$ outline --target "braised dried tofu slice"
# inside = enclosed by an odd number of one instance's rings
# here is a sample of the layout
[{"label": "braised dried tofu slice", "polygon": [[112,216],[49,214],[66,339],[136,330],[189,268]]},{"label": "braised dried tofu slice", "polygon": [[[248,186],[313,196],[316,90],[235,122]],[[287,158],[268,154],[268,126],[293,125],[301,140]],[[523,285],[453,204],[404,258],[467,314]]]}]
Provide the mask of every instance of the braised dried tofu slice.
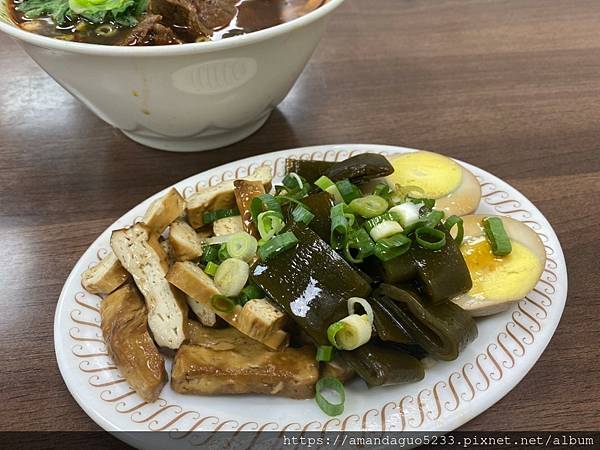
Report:
[{"label": "braised dried tofu slice", "polygon": [[[200,191],[189,196],[186,200],[186,205],[189,223],[195,228],[201,228],[204,224],[203,216],[204,212],[220,209],[230,209],[236,206],[234,191],[234,180],[228,180],[213,186],[201,189]],[[252,175],[244,178],[244,179],[262,182],[267,191],[270,189],[272,176],[271,168],[266,166],[261,166],[256,169]]]},{"label": "braised dried tofu slice", "polygon": [[260,240],[260,236],[252,218],[251,207],[252,200],[256,197],[266,193],[263,183],[259,181],[243,180],[234,180],[234,192],[236,203],[241,215],[242,224],[245,231]]},{"label": "braised dried tofu slice", "polygon": [[231,234],[239,232],[244,230],[241,216],[233,216],[216,220],[213,224],[213,233],[215,236],[219,236]]},{"label": "braised dried tofu slice", "polygon": [[129,273],[123,268],[118,259],[113,252],[109,252],[100,262],[83,272],[81,282],[83,287],[89,292],[95,294],[108,294],[112,292],[124,283],[129,277]]},{"label": "braised dried tofu slice", "polygon": [[[221,294],[211,277],[206,274],[199,266],[189,262],[178,262],[173,265],[167,275],[167,280],[198,303],[212,310],[229,324],[250,337],[259,341],[273,349],[281,349],[289,344],[289,334],[280,328],[284,323],[283,314],[266,300],[262,299],[255,301],[246,309],[249,302],[242,308],[239,304],[230,312],[214,311],[211,304],[211,297]],[[256,317],[261,311],[265,313],[260,318]]]},{"label": "braised dried tofu slice", "polygon": [[143,218],[142,221],[148,227],[151,232],[159,235],[163,233],[169,225],[184,213],[185,209],[185,201],[183,198],[175,188],[171,188],[165,196],[157,199],[150,205]]},{"label": "braised dried tofu slice", "polygon": [[185,337],[183,329],[183,323],[187,316],[187,305],[182,294],[172,287],[165,277],[168,270],[167,258],[155,234],[151,233],[147,226],[142,223],[138,223],[129,228],[113,231],[111,238],[111,247],[123,266],[132,276],[135,282],[145,299],[148,310],[148,322],[154,338],[159,346],[175,349],[179,348]]},{"label": "braised dried tofu slice", "polygon": [[188,324],[189,343],[182,345],[176,354],[172,370],[171,385],[176,392],[187,394],[235,394],[252,393],[276,395],[300,399],[313,397],[315,384],[319,376],[314,347],[308,346],[301,348],[288,348],[279,352],[272,351],[260,343],[246,336],[233,328],[217,329],[204,328],[199,325]]},{"label": "braised dried tofu slice", "polygon": [[136,392],[147,402],[152,402],[156,400],[167,380],[167,376],[164,359],[158,350],[148,330],[147,323],[147,310],[142,298],[134,286],[127,284],[103,299],[100,305],[101,327],[108,353],[118,370]]},{"label": "braised dried tofu slice", "polygon": [[172,248],[176,260],[181,261],[194,260],[199,258],[202,254],[202,243],[195,230],[186,222],[182,220],[175,220],[169,227],[169,242]]}]

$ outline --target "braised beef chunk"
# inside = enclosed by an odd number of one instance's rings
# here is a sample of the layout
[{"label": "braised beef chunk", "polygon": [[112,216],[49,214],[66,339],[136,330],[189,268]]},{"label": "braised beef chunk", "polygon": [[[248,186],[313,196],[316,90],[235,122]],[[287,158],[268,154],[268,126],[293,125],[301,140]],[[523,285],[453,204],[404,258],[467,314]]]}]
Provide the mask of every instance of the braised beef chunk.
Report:
[{"label": "braised beef chunk", "polygon": [[151,31],[153,26],[159,22],[163,18],[159,15],[148,15],[136,25],[122,41],[121,41],[120,45],[127,46],[131,46],[140,45],[147,40],[148,35]]},{"label": "braised beef chunk", "polygon": [[152,45],[161,45],[182,44],[183,42],[177,37],[172,29],[161,24],[159,22],[153,26],[151,35],[151,39]]},{"label": "braised beef chunk", "polygon": [[158,15],[148,15],[134,27],[126,37],[121,41],[120,45],[127,46],[143,46],[158,45],[181,44],[182,42],[176,35],[172,29],[161,24],[162,16]]},{"label": "braised beef chunk", "polygon": [[151,0],[149,6],[149,11],[154,14],[158,14],[163,17],[162,24],[179,29],[184,29],[195,38],[203,36],[211,36],[214,30],[226,26],[236,16],[236,6],[237,0]]}]

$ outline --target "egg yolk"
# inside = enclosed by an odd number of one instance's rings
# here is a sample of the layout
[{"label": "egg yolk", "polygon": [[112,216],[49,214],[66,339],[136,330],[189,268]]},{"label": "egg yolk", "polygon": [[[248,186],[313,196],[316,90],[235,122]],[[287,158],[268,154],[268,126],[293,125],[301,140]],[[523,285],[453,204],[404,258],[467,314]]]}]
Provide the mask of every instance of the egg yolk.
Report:
[{"label": "egg yolk", "polygon": [[422,151],[403,154],[389,159],[394,169],[394,173],[387,178],[392,184],[398,184],[402,187],[416,186],[424,191],[411,193],[416,198],[440,198],[445,196],[456,190],[460,185],[462,181],[462,168],[456,163],[445,156],[434,153]]},{"label": "egg yolk", "polygon": [[471,275],[473,285],[469,293],[470,297],[494,301],[515,300],[524,297],[536,283],[541,268],[541,264],[538,258],[525,246],[512,240],[512,251],[508,256],[498,257],[494,255],[487,240],[483,239],[475,242],[466,242],[460,247]]}]

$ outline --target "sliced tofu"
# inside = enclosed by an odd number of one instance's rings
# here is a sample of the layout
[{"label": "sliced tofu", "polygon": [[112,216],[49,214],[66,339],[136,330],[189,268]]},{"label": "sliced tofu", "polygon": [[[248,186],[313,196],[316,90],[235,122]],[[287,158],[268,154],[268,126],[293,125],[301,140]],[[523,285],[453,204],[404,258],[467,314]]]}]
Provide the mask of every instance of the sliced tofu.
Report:
[{"label": "sliced tofu", "polygon": [[144,296],[148,310],[148,322],[155,340],[159,346],[177,349],[185,338],[183,327],[184,321],[187,317],[187,305],[181,293],[172,287],[165,277],[169,268],[166,256],[155,234],[144,224],[138,223],[129,228],[113,231],[111,238],[111,247],[123,266],[132,276],[136,284]]},{"label": "sliced tofu", "polygon": [[121,374],[144,401],[153,402],[158,398],[162,388],[167,383],[167,377],[164,358],[159,352],[148,331],[147,322],[147,311],[142,298],[136,288],[132,284],[127,284],[105,298],[100,305],[101,327],[108,354]]},{"label": "sliced tofu", "polygon": [[198,259],[202,254],[202,243],[196,232],[188,223],[183,220],[175,220],[169,227],[169,242],[172,248],[176,260],[181,261],[185,261]]},{"label": "sliced tofu", "polygon": [[[189,196],[186,201],[187,205],[188,220],[194,228],[199,228],[204,225],[203,216],[203,212],[219,209],[230,209],[236,206],[234,191],[234,180],[228,180],[213,186],[205,188],[200,191]],[[252,175],[243,179],[262,182],[266,190],[270,190],[271,185],[272,173],[271,168],[266,166],[259,166]]]},{"label": "sliced tofu", "polygon": [[[287,346],[289,342],[289,335],[283,329],[277,329],[269,320],[265,321],[270,329],[265,330],[260,327],[261,321],[255,319],[254,315],[260,308],[253,308],[252,313],[250,310],[243,314],[242,307],[238,305],[230,312],[214,311],[210,301],[212,296],[221,294],[211,277],[206,274],[200,267],[188,261],[175,263],[167,275],[167,280],[198,303],[212,310],[220,317],[228,323],[250,337],[257,340],[274,349],[281,349]],[[275,320],[278,325],[284,321]]]},{"label": "sliced tofu", "polygon": [[231,234],[239,232],[244,230],[243,224],[241,216],[233,216],[216,220],[213,224],[213,233],[215,236],[219,236]]},{"label": "sliced tofu", "polygon": [[217,321],[217,317],[213,309],[203,304],[196,301],[188,295],[186,295],[186,300],[188,305],[192,310],[197,317],[204,326],[211,327],[215,326]]},{"label": "sliced tofu", "polygon": [[156,200],[151,204],[143,218],[142,222],[147,225],[151,232],[159,235],[163,233],[169,225],[172,222],[182,215],[185,209],[185,201],[183,198],[175,188],[171,188],[166,195]]},{"label": "sliced tofu", "polygon": [[244,304],[239,315],[239,325],[238,329],[246,335],[255,337],[255,339],[263,340],[275,331],[281,329],[285,322],[286,317],[284,313],[265,299],[252,299]]},{"label": "sliced tofu", "polygon": [[315,384],[319,376],[314,347],[308,346],[301,348],[287,348],[280,352],[273,352],[263,345],[232,328],[218,329],[205,328],[190,321],[187,325],[189,341],[178,350],[173,364],[171,384],[174,391],[185,394],[232,394],[253,393],[283,396],[300,399],[313,397]]},{"label": "sliced tofu", "polygon": [[160,247],[161,245],[162,250],[166,256],[167,262],[169,267],[173,265],[176,261],[175,255],[172,247],[168,239],[162,239],[159,241]]},{"label": "sliced tofu", "polygon": [[256,197],[266,193],[263,183],[259,181],[243,180],[234,180],[234,193],[237,206],[240,212],[244,230],[258,239],[260,238],[257,228],[252,219],[251,208],[252,200]]},{"label": "sliced tofu", "polygon": [[111,252],[102,259],[102,260],[92,267],[83,272],[81,282],[82,286],[89,292],[95,294],[108,294],[112,292],[124,283],[129,278],[129,274],[123,267],[113,252]]}]

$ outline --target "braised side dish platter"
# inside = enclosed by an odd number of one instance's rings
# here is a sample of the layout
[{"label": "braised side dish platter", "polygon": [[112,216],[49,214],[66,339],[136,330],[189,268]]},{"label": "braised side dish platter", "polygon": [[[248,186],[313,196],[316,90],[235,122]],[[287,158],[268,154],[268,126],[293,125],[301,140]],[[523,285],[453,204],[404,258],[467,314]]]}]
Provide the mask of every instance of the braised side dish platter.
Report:
[{"label": "braised side dish platter", "polygon": [[315,10],[327,0],[6,0],[14,22],[25,30],[62,40],[97,44],[129,46],[168,45],[216,40],[260,30],[293,20]]},{"label": "braised side dish platter", "polygon": [[[184,199],[175,188],[154,202],[139,223],[111,232],[111,253],[82,274],[82,284],[88,292],[104,296],[100,305],[101,327],[107,350],[119,372],[146,402],[155,402],[167,380],[177,393],[202,395],[251,393],[313,399],[326,414],[336,416],[344,412],[344,384],[358,376],[371,388],[420,381],[432,360],[452,361],[478,336],[475,317],[498,313],[525,296],[538,282],[546,260],[544,246],[535,232],[517,220],[498,216],[474,215],[481,198],[480,186],[473,174],[449,158],[434,153],[421,151],[387,157],[367,152],[337,163],[287,158],[286,174],[280,185],[272,186],[271,169],[261,165],[251,176],[206,187]],[[165,358],[175,354],[170,375],[166,371]]]}]

